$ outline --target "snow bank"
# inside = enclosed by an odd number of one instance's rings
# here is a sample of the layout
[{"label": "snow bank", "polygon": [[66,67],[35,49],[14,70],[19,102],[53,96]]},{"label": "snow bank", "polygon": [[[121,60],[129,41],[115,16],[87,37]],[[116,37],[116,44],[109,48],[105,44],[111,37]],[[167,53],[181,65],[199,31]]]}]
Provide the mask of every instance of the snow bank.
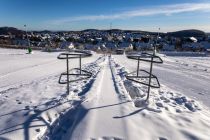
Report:
[{"label": "snow bank", "polygon": [[207,53],[205,52],[182,52],[168,51],[161,51],[160,54],[163,54],[167,56],[172,56],[187,57],[203,57],[201,56],[206,57],[207,55]]},{"label": "snow bank", "polygon": [[149,100],[149,103],[144,103],[145,95],[147,91],[147,87],[129,81],[125,78],[125,74],[129,72],[126,69],[115,62],[114,58],[111,58],[112,68],[115,72],[116,77],[118,80],[116,85],[122,82],[124,87],[127,91],[127,95],[123,95],[126,97],[128,94],[133,102],[133,106],[137,108],[132,110],[132,107],[126,107],[124,112],[132,112],[127,115],[121,116],[116,116],[117,120],[123,117],[129,117],[129,122],[130,126],[129,129],[133,130],[132,134],[137,132],[138,136],[137,137],[141,136],[141,139],[174,139],[202,139],[206,140],[210,138],[210,113],[209,109],[200,103],[193,99],[191,99],[183,94],[173,90],[162,84],[160,89],[152,89]]}]

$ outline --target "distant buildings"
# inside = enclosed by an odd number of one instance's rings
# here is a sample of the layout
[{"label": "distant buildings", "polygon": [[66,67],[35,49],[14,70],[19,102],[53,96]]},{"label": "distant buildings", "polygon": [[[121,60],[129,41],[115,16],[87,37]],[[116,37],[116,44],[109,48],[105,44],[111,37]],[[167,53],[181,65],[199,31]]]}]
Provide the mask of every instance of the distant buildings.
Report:
[{"label": "distant buildings", "polygon": [[[122,49],[126,51],[139,51],[152,50],[156,45],[157,50],[166,51],[204,51],[210,48],[210,38],[209,36],[205,38],[200,35],[200,31],[198,37],[191,36],[189,37],[175,37],[168,34],[160,34],[159,38],[157,38],[157,33],[153,33],[132,31],[112,30],[113,31],[105,30],[84,30],[86,31],[64,32],[52,32],[48,31],[32,32],[28,32],[28,36],[31,47],[38,48],[44,48],[48,50],[53,49],[80,49],[108,51],[113,51],[117,49]],[[0,35],[0,42],[1,46],[4,45],[14,45],[17,47],[27,47],[29,44],[24,31],[17,31],[13,28],[12,30],[14,34],[4,32],[5,34]],[[193,35],[196,34],[194,30]],[[180,32],[183,34],[186,32]],[[189,36],[189,31],[187,35]]]}]

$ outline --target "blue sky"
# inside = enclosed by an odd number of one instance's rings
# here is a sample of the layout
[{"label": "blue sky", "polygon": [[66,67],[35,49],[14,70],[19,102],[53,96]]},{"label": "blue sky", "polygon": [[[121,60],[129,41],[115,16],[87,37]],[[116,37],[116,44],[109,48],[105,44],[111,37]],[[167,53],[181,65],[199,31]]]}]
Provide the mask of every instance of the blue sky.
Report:
[{"label": "blue sky", "polygon": [[153,31],[157,31],[159,27],[162,32],[175,31],[185,29],[199,29],[210,33],[210,0],[173,0],[175,1],[169,0],[0,0],[0,26],[10,26],[22,29],[26,23],[28,30],[81,30],[89,28],[106,29],[110,29],[110,23],[112,23],[112,28],[142,30]]}]

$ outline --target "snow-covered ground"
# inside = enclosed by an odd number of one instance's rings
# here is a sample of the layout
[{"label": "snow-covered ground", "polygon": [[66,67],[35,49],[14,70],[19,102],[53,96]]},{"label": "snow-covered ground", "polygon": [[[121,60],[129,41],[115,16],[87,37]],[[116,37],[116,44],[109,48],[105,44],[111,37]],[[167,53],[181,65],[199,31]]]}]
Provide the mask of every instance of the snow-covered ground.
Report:
[{"label": "snow-covered ground", "polygon": [[[24,50],[18,50],[0,49],[0,139],[25,140],[37,139],[48,140],[73,140],[77,139],[82,140],[86,139],[95,140],[119,140],[123,139],[172,140],[182,139],[183,140],[208,140],[210,137],[210,101],[210,88],[208,82],[210,79],[210,57],[171,57],[162,55],[165,64],[154,65],[154,74],[159,77],[161,85],[161,89],[152,89],[149,104],[142,104],[142,100],[146,95],[147,87],[130,81],[125,78],[125,74],[136,70],[136,61],[128,59],[123,55],[104,56],[99,54],[95,54],[91,57],[82,59],[82,68],[93,73],[92,78],[72,83],[70,83],[70,95],[66,94],[66,86],[58,84],[59,74],[65,71],[65,60],[57,60],[58,52],[51,53],[35,51],[34,54],[26,54]],[[70,60],[70,68],[78,67],[78,59]],[[139,63],[142,68],[148,68],[147,63]]]},{"label": "snow-covered ground", "polygon": [[[0,109],[1,107],[0,120],[0,139],[4,137],[12,139],[16,139],[17,136],[19,140],[24,139],[31,139],[37,135],[41,130],[39,129],[43,126],[51,125],[49,124],[53,121],[52,119],[59,116],[59,113],[67,108],[68,108],[72,105],[64,100],[66,90],[66,86],[58,84],[58,80],[60,73],[66,71],[66,64],[65,60],[58,60],[57,57],[59,53],[49,53],[36,51],[32,54],[26,54],[26,50],[16,50],[0,49]],[[85,58],[83,63],[88,64],[90,62],[89,66],[83,65],[84,68],[93,71],[97,71],[97,68],[95,68],[96,63],[90,63],[96,61],[100,57],[97,55],[92,56],[94,57]],[[88,81],[82,81],[82,83],[72,83],[70,91],[77,94],[83,90],[88,83]],[[70,68],[78,67],[79,59],[74,59],[70,61]],[[73,98],[76,97],[72,94]]]},{"label": "snow-covered ground", "polygon": [[[201,102],[205,104],[206,106],[210,107],[210,88],[209,84],[210,78],[210,57],[179,57],[181,56],[175,57],[171,57],[162,55],[162,58],[164,62],[163,64],[155,64],[154,67],[154,73],[158,78],[159,76],[160,83],[161,83],[172,89],[180,92],[192,98],[197,99]],[[129,59],[126,59],[126,56],[122,56],[116,55],[114,57],[118,63],[119,63],[130,71],[135,71],[137,66],[137,62],[133,60]],[[142,62],[142,66],[140,63],[140,68],[148,68],[149,64]]]}]

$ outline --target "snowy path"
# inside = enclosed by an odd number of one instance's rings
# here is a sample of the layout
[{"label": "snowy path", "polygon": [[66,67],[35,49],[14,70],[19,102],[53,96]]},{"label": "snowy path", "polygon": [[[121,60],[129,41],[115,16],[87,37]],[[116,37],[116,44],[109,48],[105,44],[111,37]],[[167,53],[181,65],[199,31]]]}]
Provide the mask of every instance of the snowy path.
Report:
[{"label": "snowy path", "polygon": [[94,87],[91,92],[95,92],[93,93],[98,95],[96,96],[99,97],[91,102],[86,102],[82,104],[77,115],[78,120],[75,121],[79,123],[75,123],[74,129],[72,129],[68,130],[68,132],[66,136],[64,136],[64,140],[72,139],[76,140],[77,139],[81,140],[88,139],[109,138],[116,138],[123,139],[127,138],[126,133],[126,125],[124,121],[124,119],[115,119],[114,116],[123,115],[122,112],[122,105],[127,103],[126,102],[122,102],[119,98],[115,89],[110,68],[110,67],[107,60],[104,67],[104,68],[100,76],[98,77],[102,77],[96,81],[97,88],[96,93]]}]

